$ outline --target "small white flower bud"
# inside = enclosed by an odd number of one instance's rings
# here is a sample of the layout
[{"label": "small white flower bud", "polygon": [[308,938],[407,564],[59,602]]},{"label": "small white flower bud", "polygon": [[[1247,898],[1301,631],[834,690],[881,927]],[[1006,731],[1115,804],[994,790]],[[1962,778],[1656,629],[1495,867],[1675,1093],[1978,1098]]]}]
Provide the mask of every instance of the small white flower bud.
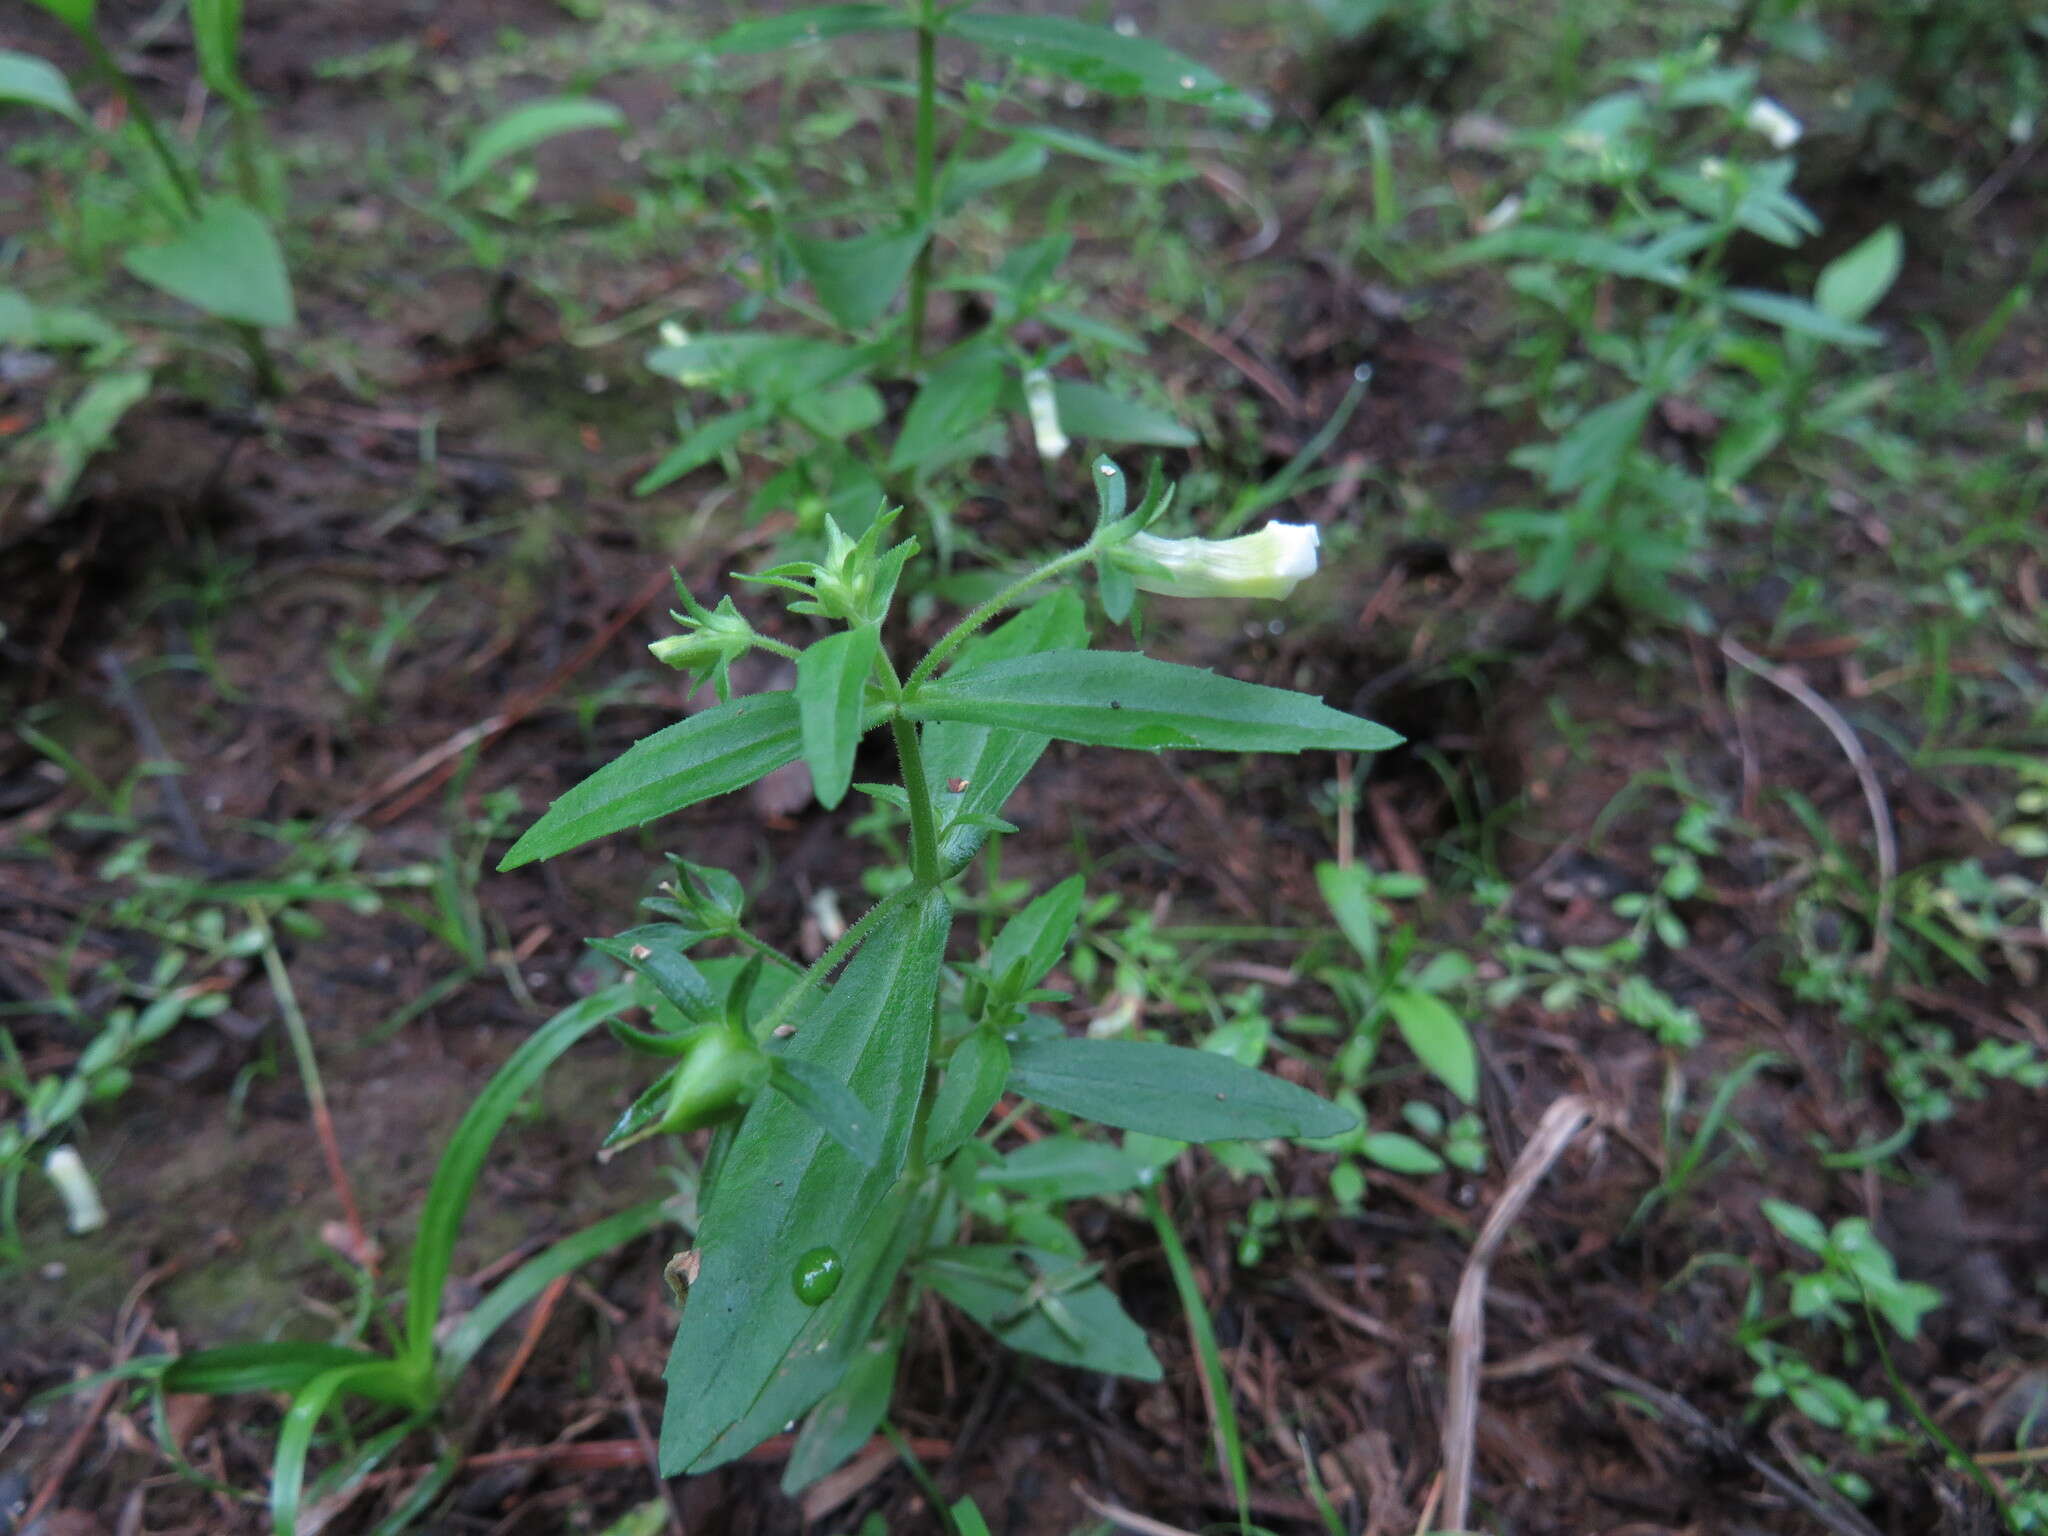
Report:
[{"label": "small white flower bud", "polygon": [[1037,449],[1042,459],[1049,461],[1059,458],[1071,444],[1061,424],[1052,378],[1044,369],[1031,369],[1024,375],[1023,386],[1027,407]]},{"label": "small white flower bud", "polygon": [[45,1172],[55,1186],[66,1208],[69,1229],[73,1235],[82,1235],[97,1230],[106,1224],[107,1215],[92,1176],[74,1147],[63,1145],[50,1152],[45,1161]]},{"label": "small white flower bud", "polygon": [[1258,533],[1224,540],[1162,538],[1137,533],[1111,553],[1110,559],[1127,571],[1140,590],[1168,596],[1286,598],[1302,580],[1317,572],[1319,533],[1313,525],[1273,522]]},{"label": "small white flower bud", "polygon": [[1786,151],[1799,142],[1803,134],[1803,125],[1775,100],[1767,97],[1759,97],[1751,103],[1745,118],[1746,126],[1766,138],[1775,150]]}]

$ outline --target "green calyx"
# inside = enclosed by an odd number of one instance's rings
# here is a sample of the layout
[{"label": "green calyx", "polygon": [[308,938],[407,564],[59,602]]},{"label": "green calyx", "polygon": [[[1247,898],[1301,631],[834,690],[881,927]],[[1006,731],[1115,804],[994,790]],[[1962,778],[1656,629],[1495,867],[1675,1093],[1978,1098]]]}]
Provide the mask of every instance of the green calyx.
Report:
[{"label": "green calyx", "polygon": [[721,701],[730,699],[729,664],[763,641],[727,596],[714,610],[707,610],[687,591],[678,575],[675,588],[685,611],[670,614],[686,632],[650,643],[648,649],[659,662],[690,674],[694,684],[710,678]]},{"label": "green calyx", "polygon": [[710,1028],[694,1041],[671,1077],[666,1103],[654,1133],[681,1133],[737,1119],[767,1085],[771,1074],[771,1060],[742,1028],[728,1024]]}]

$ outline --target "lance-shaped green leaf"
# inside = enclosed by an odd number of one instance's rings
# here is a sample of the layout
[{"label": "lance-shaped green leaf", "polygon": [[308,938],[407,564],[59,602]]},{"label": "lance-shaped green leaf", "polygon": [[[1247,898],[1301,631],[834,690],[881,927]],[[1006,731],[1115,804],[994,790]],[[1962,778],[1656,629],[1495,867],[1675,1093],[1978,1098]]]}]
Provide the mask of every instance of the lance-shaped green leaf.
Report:
[{"label": "lance-shaped green leaf", "polygon": [[88,31],[93,22],[97,0],[30,0],[38,7],[80,33]]},{"label": "lance-shaped green leaf", "polygon": [[960,1042],[949,1058],[928,1126],[928,1156],[934,1163],[944,1160],[976,1133],[1000,1096],[1008,1077],[1010,1056],[1008,1046],[992,1029],[980,1029]]},{"label": "lance-shaped green leaf", "polygon": [[555,97],[525,104],[497,117],[476,135],[443,186],[443,195],[454,197],[476,183],[497,163],[567,133],[601,128],[619,130],[628,124],[624,113],[614,104],[591,97]]},{"label": "lance-shaped green leaf", "polygon": [[1191,448],[1199,443],[1199,436],[1170,415],[1151,406],[1123,397],[1092,383],[1061,379],[1054,382],[1053,391],[1062,428],[1074,438],[1102,443]]},{"label": "lance-shaped green leaf", "polygon": [[498,866],[500,872],[561,853],[600,836],[646,823],[696,803],[744,787],[798,757],[803,737],[794,693],[777,691],[731,700],[651,735],[562,795],[512,847]]},{"label": "lance-shaped green leaf", "polygon": [[1731,308],[1778,326],[1788,332],[1843,346],[1866,347],[1874,345],[1882,339],[1881,334],[1870,327],[1839,318],[1796,298],[1763,290],[1734,287],[1721,294],[1721,300]]},{"label": "lance-shaped green leaf", "polygon": [[[198,1351],[174,1358],[165,1365],[160,1378],[165,1392],[215,1396],[249,1392],[294,1394],[327,1371],[377,1363],[385,1359],[350,1347],[310,1341],[249,1341]],[[415,1401],[418,1393],[397,1382],[386,1381],[380,1400],[401,1406]]]},{"label": "lance-shaped green leaf", "polygon": [[406,1365],[422,1380],[432,1367],[444,1285],[452,1265],[455,1240],[485,1158],[504,1124],[561,1053],[631,1002],[630,988],[614,985],[566,1007],[536,1029],[491,1077],[465,1113],[436,1167],[418,1223],[408,1285],[404,1336]]},{"label": "lance-shaped green leaf", "polygon": [[1056,1109],[1123,1129],[1192,1142],[1285,1137],[1320,1138],[1341,1134],[1358,1124],[1355,1114],[1302,1088],[1209,1052],[1149,1042],[1062,1039],[1020,1042],[1012,1047],[1009,1085],[1013,1092]]},{"label": "lance-shaped green leaf", "polygon": [[1069,1134],[1052,1136],[1021,1146],[1006,1154],[1000,1162],[980,1168],[977,1176],[980,1182],[1035,1198],[1066,1201],[1120,1193],[1149,1182],[1152,1166],[1148,1161],[1110,1143]]},{"label": "lance-shaped green leaf", "polygon": [[[922,738],[929,774],[940,805],[941,863],[948,870],[960,868],[979,851],[989,833],[975,818],[995,816],[1048,746],[1050,738],[1033,730],[1003,729],[977,724],[939,722],[926,727]],[[963,647],[948,674],[956,678],[989,663],[1047,652],[1071,652],[1084,648],[1088,638],[1084,605],[1074,592],[1064,589],[1030,607]]]},{"label": "lance-shaped green leaf", "polygon": [[62,73],[44,60],[27,54],[0,49],[0,103],[13,102],[53,111],[82,126],[86,117]]},{"label": "lance-shaped green leaf", "polygon": [[924,684],[905,704],[904,714],[916,719],[1014,727],[1028,725],[1032,730],[1087,744],[1149,750],[1169,747],[1251,752],[1298,752],[1308,750],[1384,751],[1403,739],[1381,725],[1331,709],[1309,695],[1248,683],[1133,653],[1088,651],[1042,654],[995,662]]},{"label": "lance-shaped green leaf", "polygon": [[905,30],[913,24],[907,13],[899,6],[874,3],[850,3],[812,7],[741,22],[704,45],[713,54],[742,54],[771,52],[798,45],[813,44],[860,33]]},{"label": "lance-shaped green leaf", "polygon": [[1140,1327],[1130,1319],[1113,1292],[1067,1256],[1033,1248],[1003,1245],[973,1245],[934,1249],[919,1262],[918,1276],[1011,1347],[1064,1364],[1149,1381],[1160,1380],[1161,1369]]},{"label": "lance-shaped green leaf", "polygon": [[855,755],[862,735],[865,687],[878,650],[878,631],[872,624],[832,633],[809,646],[798,658],[795,695],[800,714],[803,749],[819,803],[828,809],[837,807],[849,787]]},{"label": "lance-shaped green leaf", "polygon": [[1900,274],[1903,258],[1903,241],[1897,225],[1886,225],[1828,264],[1820,273],[1815,290],[1815,307],[1834,320],[1852,324],[1863,319],[1888,292]]},{"label": "lance-shaped green leaf", "polygon": [[1005,378],[1002,354],[994,347],[970,342],[940,363],[926,380],[907,412],[887,465],[891,472],[915,469],[947,456],[958,447],[960,440],[995,413]]},{"label": "lance-shaped green leaf", "polygon": [[135,277],[218,318],[262,327],[287,328],[296,322],[289,277],[282,251],[263,217],[247,205],[230,197],[209,201],[199,217],[167,244],[131,249],[123,258],[124,265]]},{"label": "lance-shaped green leaf", "polygon": [[791,235],[787,243],[798,266],[811,281],[819,301],[841,326],[857,331],[877,320],[902,286],[927,237],[922,227],[901,231],[885,231],[844,239],[824,239]]},{"label": "lance-shaped green leaf", "polygon": [[1043,893],[1003,925],[990,948],[989,970],[1000,981],[1021,963],[1020,986],[1027,988],[1033,986],[1057,964],[1070,939],[1085,895],[1085,878],[1076,874]]},{"label": "lance-shaped green leaf", "polygon": [[[823,1354],[859,1347],[871,1326],[851,1327],[879,1283],[894,1247],[866,1226],[891,1214],[884,1199],[903,1167],[928,1052],[933,1001],[951,915],[937,891],[905,904],[877,925],[831,990],[797,1013],[785,1060],[802,1060],[878,1111],[880,1155],[872,1168],[863,1165],[782,1094],[763,1095],[747,1112],[704,1208],[698,1239],[701,1269],[690,1293],[669,1365],[670,1398],[662,1429],[661,1464],[667,1475],[718,1465],[745,1452],[828,1391],[836,1375],[783,1370],[806,1329],[817,1327]],[[814,1311],[792,1285],[799,1260],[820,1247],[842,1256],[846,1271],[838,1294]]]},{"label": "lance-shaped green leaf", "polygon": [[688,1020],[704,1023],[718,1017],[718,1000],[710,985],[684,952],[703,935],[675,924],[651,924],[608,938],[586,940],[591,948],[621,962],[648,979],[658,992]]},{"label": "lance-shaped green leaf", "polygon": [[188,10],[194,35],[201,75],[208,87],[225,98],[244,106],[254,104],[240,78],[237,63],[243,23],[243,0],[189,0]]},{"label": "lance-shaped green leaf", "polygon": [[893,1391],[902,1339],[901,1331],[871,1341],[859,1351],[838,1385],[813,1409],[793,1447],[780,1484],[784,1493],[794,1495],[841,1465],[866,1444],[886,1415]]},{"label": "lance-shaped green leaf", "polygon": [[1393,989],[1386,995],[1386,1004],[1400,1032],[1420,1061],[1462,1100],[1471,1104],[1477,1092],[1477,1057],[1469,1032],[1461,1019],[1441,999],[1421,990],[1405,986]]},{"label": "lance-shaped green leaf", "polygon": [[809,1061],[786,1057],[775,1060],[770,1083],[866,1168],[874,1168],[882,1155],[881,1133],[882,1117],[864,1106],[845,1085]]},{"label": "lance-shaped green leaf", "polygon": [[1269,110],[1257,97],[1228,83],[1213,71],[1156,41],[1140,36],[1129,36],[1064,17],[995,14],[960,8],[946,19],[942,30],[1007,58],[1026,70],[1059,75],[1093,89],[1120,96],[1145,96],[1245,117],[1263,118]]},{"label": "lance-shaped green leaf", "polygon": [[697,426],[634,484],[632,493],[637,496],[649,495],[698,468],[719,458],[734,447],[747,432],[771,419],[773,409],[764,404],[755,404],[742,409],[711,417]]}]

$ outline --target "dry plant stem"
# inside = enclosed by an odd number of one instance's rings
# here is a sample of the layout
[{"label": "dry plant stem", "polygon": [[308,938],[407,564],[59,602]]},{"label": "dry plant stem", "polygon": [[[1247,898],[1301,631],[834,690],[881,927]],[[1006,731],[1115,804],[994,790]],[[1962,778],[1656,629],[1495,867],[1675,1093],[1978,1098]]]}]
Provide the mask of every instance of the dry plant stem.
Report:
[{"label": "dry plant stem", "polygon": [[635,1442],[641,1452],[647,1469],[666,1508],[668,1528],[675,1536],[685,1536],[685,1526],[678,1500],[668,1480],[660,1474],[658,1449],[645,1421],[629,1369],[621,1356],[613,1354],[611,1363]]},{"label": "dry plant stem", "polygon": [[1098,1517],[1136,1536],[1192,1536],[1189,1532],[1093,1496],[1077,1481],[1070,1486],[1076,1497]]},{"label": "dry plant stem", "polygon": [[340,1154],[307,1024],[265,914],[258,903],[250,902],[246,908],[251,921],[264,938],[263,961],[287,1029],[331,1181],[341,1203],[355,1255],[369,1274],[376,1275],[376,1250],[368,1238]]},{"label": "dry plant stem", "polygon": [[489,1391],[486,1401],[489,1408],[495,1409],[504,1401],[530,1362],[562,1297],[569,1289],[572,1275],[561,1275],[549,1283],[538,1299],[513,1355]]},{"label": "dry plant stem", "polygon": [[1868,755],[1852,728],[1839,712],[1793,671],[1772,665],[1726,635],[1720,641],[1720,649],[1728,659],[1791,696],[1823,723],[1848,758],[1861,786],[1872,820],[1878,860],[1879,888],[1871,948],[1863,963],[1872,974],[1880,971],[1888,954],[1889,932],[1898,862],[1895,833],[1885,794]]},{"label": "dry plant stem", "polygon": [[1450,1333],[1449,1393],[1442,1439],[1444,1468],[1443,1529],[1454,1532],[1466,1530],[1475,1454],[1480,1375],[1484,1352],[1484,1306],[1489,1266],[1548,1170],[1596,1115],[1593,1103],[1583,1096],[1568,1095],[1552,1103],[1513,1167],[1503,1193],[1486,1220],[1465,1266],[1452,1310]]},{"label": "dry plant stem", "polygon": [[[94,1432],[124,1387],[120,1378],[105,1380],[76,1428],[56,1455],[42,1484],[13,1528],[27,1531],[37,1526],[41,1516],[55,1503],[71,1471],[84,1452]],[[115,1347],[109,1367],[117,1370],[130,1359],[150,1327],[149,1315],[136,1316],[146,1292],[181,1266],[180,1260],[173,1260],[147,1272],[128,1293],[117,1317],[114,1331]]]}]

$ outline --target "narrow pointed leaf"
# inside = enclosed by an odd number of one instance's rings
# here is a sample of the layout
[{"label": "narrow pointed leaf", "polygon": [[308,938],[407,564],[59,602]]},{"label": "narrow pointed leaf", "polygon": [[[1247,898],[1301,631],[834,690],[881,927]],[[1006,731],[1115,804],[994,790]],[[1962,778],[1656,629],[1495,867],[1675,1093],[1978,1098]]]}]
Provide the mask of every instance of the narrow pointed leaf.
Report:
[{"label": "narrow pointed leaf", "polygon": [[[996,728],[981,724],[938,722],[923,729],[923,745],[935,796],[939,799],[942,866],[956,870],[972,858],[986,840],[987,830],[973,818],[995,816],[1049,744],[1049,737],[1029,729]],[[1049,652],[1073,652],[1085,647],[1088,638],[1085,608],[1076,593],[1065,589],[1026,609],[961,649],[947,677],[960,677],[993,662]]]},{"label": "narrow pointed leaf", "polygon": [[813,1409],[793,1447],[780,1484],[784,1493],[794,1495],[831,1472],[864,1447],[887,1413],[894,1386],[902,1340],[900,1333],[869,1342],[857,1355],[839,1384]]},{"label": "narrow pointed leaf", "polygon": [[225,98],[247,105],[251,99],[239,75],[237,59],[242,33],[243,0],[189,0],[188,10],[194,35],[201,75],[208,87]]},{"label": "narrow pointed leaf", "polygon": [[1020,1042],[1012,1048],[1009,1087],[1015,1092],[1047,1106],[1113,1126],[1189,1142],[1286,1137],[1317,1139],[1342,1134],[1358,1124],[1355,1114],[1302,1088],[1212,1053],[1150,1042],[1062,1039]]},{"label": "narrow pointed leaf", "polygon": [[[857,1100],[881,1112],[880,1157],[867,1169],[782,1094],[765,1094],[748,1110],[706,1202],[696,1245],[702,1262],[671,1354],[669,1403],[662,1427],[661,1466],[669,1476],[730,1461],[810,1407],[837,1379],[807,1372],[778,1375],[815,1318],[824,1352],[855,1349],[867,1338],[854,1302],[871,1300],[891,1249],[885,1231],[869,1236],[868,1224],[894,1215],[885,1199],[902,1168],[928,1052],[934,992],[950,921],[944,897],[934,892],[905,905],[879,923],[829,992],[800,1008],[784,1060],[799,1060],[844,1084]],[[837,1295],[813,1313],[791,1282],[799,1260],[818,1247],[834,1250],[847,1266]]]},{"label": "narrow pointed leaf", "polygon": [[954,448],[959,440],[995,413],[1005,377],[1002,356],[990,346],[971,346],[942,362],[930,375],[911,404],[892,450],[888,466],[892,472],[914,469]]},{"label": "narrow pointed leaf", "polygon": [[990,970],[999,979],[1020,961],[1024,962],[1023,985],[1033,986],[1058,963],[1073,933],[1085,893],[1085,878],[1076,874],[1043,893],[1004,925],[990,948]]},{"label": "narrow pointed leaf", "polygon": [[28,54],[0,49],[0,103],[13,102],[55,112],[82,126],[87,119],[62,72],[43,60]]},{"label": "narrow pointed leaf", "polygon": [[1462,1020],[1439,997],[1403,986],[1388,993],[1386,1004],[1402,1035],[1419,1060],[1462,1100],[1470,1104],[1476,1096],[1478,1063],[1471,1036]]},{"label": "narrow pointed leaf", "polygon": [[290,327],[296,319],[289,277],[281,249],[266,222],[254,209],[236,199],[217,199],[209,203],[198,218],[169,243],[130,250],[122,260],[135,277],[218,318],[268,328]]},{"label": "narrow pointed leaf", "polygon": [[828,809],[837,807],[850,785],[854,760],[862,734],[865,687],[879,647],[876,627],[865,625],[827,636],[808,647],[798,658],[795,696],[800,714],[803,749],[819,803]]},{"label": "narrow pointed leaf", "polygon": [[476,135],[443,186],[443,195],[453,197],[476,183],[497,163],[566,133],[602,128],[621,131],[628,124],[624,113],[612,103],[589,97],[554,97],[525,104],[494,119]]},{"label": "narrow pointed leaf", "polygon": [[993,1030],[982,1029],[960,1042],[947,1062],[946,1073],[934,1103],[928,1134],[928,1154],[933,1163],[942,1162],[978,1131],[1001,1094],[1009,1074],[1009,1047]]},{"label": "narrow pointed leaf", "polygon": [[901,288],[926,239],[926,230],[919,228],[902,231],[886,231],[844,239],[826,239],[792,236],[787,243],[798,265],[811,282],[819,301],[838,323],[850,330],[863,329],[878,319]]},{"label": "narrow pointed leaf", "polygon": [[586,940],[589,946],[645,976],[655,989],[688,1020],[707,1023],[718,1016],[718,999],[707,981],[684,952],[702,936],[674,924],[653,924],[627,931],[612,938]]},{"label": "narrow pointed leaf", "polygon": [[549,1284],[677,1216],[667,1200],[652,1200],[616,1213],[558,1241],[517,1268],[466,1314],[442,1341],[436,1355],[436,1369],[442,1382],[452,1382],[499,1329],[542,1294]]},{"label": "narrow pointed leaf", "polygon": [[698,425],[633,485],[634,496],[645,496],[665,487],[685,475],[719,458],[735,446],[746,433],[770,419],[773,411],[758,405],[712,417]]},{"label": "narrow pointed leaf", "polygon": [[1900,273],[1903,259],[1903,241],[1897,225],[1886,225],[1828,264],[1818,278],[1815,293],[1815,307],[1833,320],[1852,324],[1862,320],[1890,290]]},{"label": "narrow pointed leaf", "polygon": [[1118,1194],[1148,1182],[1151,1164],[1113,1144],[1069,1134],[1053,1136],[1021,1146],[1006,1154],[999,1163],[979,1169],[978,1180],[1031,1198],[1064,1201]]},{"label": "narrow pointed leaf", "polygon": [[807,1060],[783,1056],[775,1061],[770,1085],[783,1094],[865,1168],[874,1169],[882,1154],[882,1116],[866,1108],[845,1085]]},{"label": "narrow pointed leaf", "polygon": [[1195,447],[1200,441],[1198,435],[1167,413],[1091,383],[1062,379],[1054,381],[1054,395],[1062,427],[1072,438],[1103,443],[1174,447]]},{"label": "narrow pointed leaf", "polygon": [[1123,34],[1064,17],[979,13],[964,7],[947,17],[942,30],[1000,55],[1033,72],[1054,74],[1112,95],[1149,97],[1250,118],[1263,118],[1269,110],[1257,97],[1230,84],[1210,69],[1147,37]]},{"label": "narrow pointed leaf", "polygon": [[544,815],[515,843],[498,866],[500,872],[556,855],[601,836],[650,821],[749,784],[798,757],[803,738],[795,694],[781,690],[732,700],[649,736],[558,798]]},{"label": "narrow pointed leaf", "polygon": [[1149,750],[1168,747],[1250,752],[1298,752],[1308,750],[1382,751],[1400,743],[1400,736],[1375,723],[1334,710],[1311,696],[1244,682],[1133,653],[1088,651],[1032,655],[995,662],[925,684],[906,702],[905,713],[916,719],[1020,727],[1087,744]]},{"label": "narrow pointed leaf", "polygon": [[1874,345],[1882,339],[1881,334],[1870,327],[1839,318],[1801,300],[1789,296],[1756,289],[1731,288],[1720,297],[1728,307],[1778,326],[1789,333],[1803,335],[1842,346],[1865,347]]},{"label": "narrow pointed leaf", "polygon": [[431,1368],[444,1286],[451,1268],[455,1241],[482,1166],[499,1131],[546,1071],[568,1048],[632,1001],[630,987],[610,986],[558,1012],[529,1036],[488,1081],[463,1117],[437,1164],[418,1223],[409,1273],[405,1321],[407,1365],[422,1376]]},{"label": "narrow pointed leaf", "polygon": [[30,0],[39,8],[63,22],[74,30],[82,33],[89,29],[93,21],[97,0]]},{"label": "narrow pointed leaf", "polygon": [[1038,1249],[991,1244],[934,1249],[920,1264],[918,1273],[925,1282],[1011,1347],[1060,1363],[1148,1381],[1159,1380],[1162,1371],[1141,1329],[1124,1310],[1114,1293],[1097,1279],[1053,1297],[1074,1332],[1072,1337],[1046,1315],[1047,1308],[1018,1306],[1031,1275],[1020,1259],[1042,1274],[1055,1274],[1072,1266],[1072,1258]]},{"label": "narrow pointed leaf", "polygon": [[[327,1371],[377,1363],[383,1358],[349,1347],[319,1342],[261,1341],[226,1345],[177,1357],[164,1369],[161,1378],[165,1392],[217,1396],[248,1392],[293,1394]],[[386,1400],[405,1402],[403,1394]]]}]

